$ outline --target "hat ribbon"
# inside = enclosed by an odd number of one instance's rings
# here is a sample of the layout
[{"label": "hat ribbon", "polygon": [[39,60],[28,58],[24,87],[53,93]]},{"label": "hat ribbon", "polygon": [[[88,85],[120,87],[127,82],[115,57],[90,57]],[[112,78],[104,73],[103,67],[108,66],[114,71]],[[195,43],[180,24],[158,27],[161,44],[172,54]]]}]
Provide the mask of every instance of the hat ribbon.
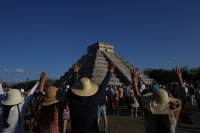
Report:
[{"label": "hat ribbon", "polygon": [[165,101],[161,103],[158,103],[154,100],[148,99],[150,100],[144,100],[145,103],[150,103],[150,107],[155,107],[159,105],[157,104],[164,104],[164,102],[167,106],[167,103]]},{"label": "hat ribbon", "polygon": [[156,107],[158,105],[155,100],[150,99],[148,100],[144,100],[145,103],[150,103],[143,106],[145,107]]}]

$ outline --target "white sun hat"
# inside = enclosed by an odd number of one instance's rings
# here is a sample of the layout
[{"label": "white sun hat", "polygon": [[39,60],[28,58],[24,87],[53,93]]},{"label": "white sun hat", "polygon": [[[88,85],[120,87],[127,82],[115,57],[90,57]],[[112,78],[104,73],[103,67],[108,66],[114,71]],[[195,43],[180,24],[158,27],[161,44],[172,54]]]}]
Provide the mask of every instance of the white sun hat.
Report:
[{"label": "white sun hat", "polygon": [[154,114],[169,114],[178,110],[181,105],[181,101],[180,99],[168,97],[168,94],[166,90],[160,88],[160,89],[157,90],[152,93],[144,94],[146,95],[141,96],[141,100],[144,108],[145,108]]},{"label": "white sun hat", "polygon": [[20,91],[16,89],[12,89],[8,91],[5,99],[0,102],[4,105],[15,105],[20,103],[24,101],[24,97],[22,96],[21,95]]}]

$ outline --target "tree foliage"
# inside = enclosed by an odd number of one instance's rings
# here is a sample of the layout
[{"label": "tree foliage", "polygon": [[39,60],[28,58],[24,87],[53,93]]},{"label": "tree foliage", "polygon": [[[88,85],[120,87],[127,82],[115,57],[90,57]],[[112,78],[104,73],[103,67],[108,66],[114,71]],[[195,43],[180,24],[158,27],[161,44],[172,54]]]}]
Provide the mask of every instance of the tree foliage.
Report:
[{"label": "tree foliage", "polygon": [[[13,84],[8,87],[15,88],[17,88],[15,89],[20,88],[27,90],[30,90],[38,81],[37,80],[33,80],[33,81],[26,82],[22,82],[17,84]],[[53,85],[56,81],[57,80],[53,80],[50,79],[46,80],[44,87],[45,86],[49,86]]]},{"label": "tree foliage", "polygon": [[[176,79],[172,70],[157,69],[147,68],[145,69],[144,70],[144,74],[148,75],[149,77],[162,84],[164,84],[172,82],[176,80]],[[181,70],[183,71],[182,76],[182,78],[188,82],[192,80],[193,81],[197,81],[198,79],[198,68],[193,68],[189,69],[188,66],[184,66],[186,67],[182,67]]]}]

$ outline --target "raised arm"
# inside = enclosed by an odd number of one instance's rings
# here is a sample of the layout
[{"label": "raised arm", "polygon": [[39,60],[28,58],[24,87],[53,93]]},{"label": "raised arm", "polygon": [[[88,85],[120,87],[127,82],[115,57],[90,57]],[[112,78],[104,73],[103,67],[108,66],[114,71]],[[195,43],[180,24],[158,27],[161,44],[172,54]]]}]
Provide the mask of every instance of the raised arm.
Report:
[{"label": "raised arm", "polygon": [[[194,114],[189,116],[186,114],[182,112],[181,111],[179,118],[187,124],[194,124],[198,126],[199,126],[199,119],[198,119],[200,115],[199,113]],[[177,68],[175,69],[174,70],[176,74],[179,79],[178,79],[180,83],[179,84],[181,91],[181,97],[179,98],[182,98],[181,101],[185,95],[184,86],[183,84],[181,74],[183,73],[178,69]],[[198,69],[199,78],[200,80],[200,66]]]},{"label": "raised arm", "polygon": [[2,79],[0,79],[0,100],[4,99],[5,98],[5,94],[3,89],[2,86],[1,82],[2,84]]},{"label": "raised arm", "polygon": [[106,75],[99,88],[100,89],[102,89],[104,93],[106,91],[106,87],[107,87],[111,77],[111,73],[112,74],[114,70],[116,65],[115,64],[114,62],[111,62],[108,68],[108,71]]},{"label": "raised arm", "polygon": [[46,73],[44,72],[42,72],[40,76],[40,82],[37,82],[33,88],[31,89],[29,93],[24,100],[24,102],[20,104],[22,107],[22,111],[26,111],[25,110],[28,106],[33,97],[36,90],[39,89],[40,92],[43,92],[44,86],[44,84],[47,78],[46,77]]},{"label": "raised arm", "polygon": [[179,85],[180,93],[179,97],[178,98],[182,101],[182,105],[184,103],[185,93],[184,85],[182,79],[182,71],[178,68],[176,66],[175,70],[173,67],[173,70],[177,79]]},{"label": "raised arm", "polygon": [[0,79],[0,95],[3,94],[4,96],[4,92],[2,86],[2,79]]},{"label": "raised arm", "polygon": [[139,74],[137,72],[138,69],[137,68],[133,68],[131,72],[130,71],[131,75],[132,81],[133,86],[134,94],[138,102],[140,107],[143,108],[143,106],[141,102],[141,97],[139,89],[138,91],[138,86],[137,82]]},{"label": "raised arm", "polygon": [[79,63],[74,63],[72,67],[73,71],[72,78],[71,86],[69,87],[71,87],[76,84],[77,84],[78,74],[78,72],[80,68]]},{"label": "raised arm", "polygon": [[44,88],[44,84],[47,79],[46,74],[45,72],[42,72],[40,76],[40,79],[39,90],[37,91],[42,92],[43,92]]}]

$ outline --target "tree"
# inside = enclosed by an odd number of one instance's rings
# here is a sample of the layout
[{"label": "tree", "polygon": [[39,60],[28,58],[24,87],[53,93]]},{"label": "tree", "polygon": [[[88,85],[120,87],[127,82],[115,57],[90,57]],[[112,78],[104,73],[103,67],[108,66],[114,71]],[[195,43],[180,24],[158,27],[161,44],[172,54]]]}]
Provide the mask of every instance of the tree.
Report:
[{"label": "tree", "polygon": [[153,69],[151,68],[146,68],[143,70],[144,74],[145,74],[149,76],[149,75]]},{"label": "tree", "polygon": [[2,87],[5,88],[7,87],[7,83],[6,82],[2,82]]},{"label": "tree", "polygon": [[189,73],[193,75],[198,73],[198,68],[191,68],[189,71]]}]

